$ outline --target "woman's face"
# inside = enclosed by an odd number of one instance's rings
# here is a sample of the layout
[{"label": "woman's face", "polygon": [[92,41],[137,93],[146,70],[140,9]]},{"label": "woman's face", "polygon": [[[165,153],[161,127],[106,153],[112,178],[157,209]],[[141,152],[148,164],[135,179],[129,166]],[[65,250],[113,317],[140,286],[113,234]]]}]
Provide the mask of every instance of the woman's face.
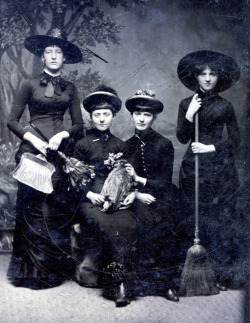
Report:
[{"label": "woman's face", "polygon": [[61,48],[55,45],[50,46],[46,47],[42,56],[42,61],[43,61],[45,65],[45,69],[47,69],[51,72],[54,73],[58,71],[59,71],[62,66],[65,59]]},{"label": "woman's face", "polygon": [[134,111],[132,115],[132,118],[136,129],[140,131],[142,131],[146,130],[152,126],[154,120],[154,116],[152,113],[144,111]]},{"label": "woman's face", "polygon": [[93,111],[91,117],[94,127],[99,130],[102,131],[108,130],[111,126],[113,118],[113,114],[111,110],[109,109],[98,109]]},{"label": "woman's face", "polygon": [[207,65],[206,67],[198,76],[197,74],[197,78],[200,88],[205,91],[209,91],[213,90],[217,83],[218,79],[218,74],[210,68]]}]

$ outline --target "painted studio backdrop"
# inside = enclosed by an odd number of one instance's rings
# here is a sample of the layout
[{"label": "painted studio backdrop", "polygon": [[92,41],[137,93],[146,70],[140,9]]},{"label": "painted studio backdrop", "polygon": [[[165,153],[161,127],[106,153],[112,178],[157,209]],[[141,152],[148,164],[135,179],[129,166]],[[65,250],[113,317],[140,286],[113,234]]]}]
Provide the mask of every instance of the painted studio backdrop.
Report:
[{"label": "painted studio backdrop", "polygon": [[[175,149],[173,182],[177,185],[181,160],[186,148],[176,140],[176,124],[179,101],[193,94],[179,82],[176,71],[178,62],[185,54],[197,50],[208,49],[224,53],[234,58],[240,66],[241,72],[240,80],[230,89],[220,94],[234,105],[242,136],[241,146],[237,161],[237,165],[241,183],[244,184],[247,176],[247,160],[248,154],[245,148],[248,124],[247,106],[249,105],[249,57],[248,49],[249,43],[249,21],[247,0],[211,0],[207,1],[179,0],[161,0],[157,1],[143,0],[130,1],[124,0],[91,0],[87,1],[59,0],[28,0],[24,1],[12,0],[0,0],[0,62],[1,66],[0,81],[0,236],[0,252],[9,252],[11,248],[12,231],[15,219],[15,202],[17,185],[11,174],[15,166],[14,157],[19,141],[7,128],[6,123],[15,96],[24,80],[42,71],[42,62],[26,50],[23,44],[26,37],[35,34],[45,34],[52,27],[58,27],[66,32],[69,39],[79,46],[84,54],[82,64],[64,66],[63,76],[77,85],[81,100],[96,87],[103,83],[116,89],[123,102],[138,90],[147,89],[155,91],[156,98],[164,103],[165,109],[155,122],[153,128],[172,141]],[[123,105],[121,112],[116,116],[112,128],[113,133],[122,139],[127,139],[133,134],[133,127],[130,115]],[[87,113],[83,111],[83,116],[86,128],[91,126]],[[91,54],[89,48],[109,63],[99,59]],[[29,119],[28,112],[23,118],[24,124]],[[70,122],[65,118],[65,124]]]}]

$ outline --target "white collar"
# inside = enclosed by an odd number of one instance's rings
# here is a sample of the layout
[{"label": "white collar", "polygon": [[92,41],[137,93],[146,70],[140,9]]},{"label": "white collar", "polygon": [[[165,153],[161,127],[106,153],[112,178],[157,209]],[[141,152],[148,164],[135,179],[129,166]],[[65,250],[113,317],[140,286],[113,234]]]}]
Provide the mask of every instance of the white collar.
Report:
[{"label": "white collar", "polygon": [[53,77],[56,77],[60,75],[61,73],[60,72],[56,74],[52,74],[51,72],[49,72],[46,68],[42,71]]}]

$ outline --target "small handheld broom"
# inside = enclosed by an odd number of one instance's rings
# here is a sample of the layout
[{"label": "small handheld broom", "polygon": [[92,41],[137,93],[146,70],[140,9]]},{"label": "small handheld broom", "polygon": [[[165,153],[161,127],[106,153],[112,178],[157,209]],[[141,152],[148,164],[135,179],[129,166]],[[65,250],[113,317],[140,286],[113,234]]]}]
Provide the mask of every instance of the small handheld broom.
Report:
[{"label": "small handheld broom", "polygon": [[[199,233],[199,155],[195,153],[195,234],[194,245],[188,250],[186,259],[184,267],[181,276],[180,294],[184,296],[194,296],[211,295],[218,294],[219,290],[216,284],[216,280],[215,275],[211,266],[206,249],[200,244]],[[198,113],[196,113],[195,118],[195,142],[199,142],[199,120]]]},{"label": "small handheld broom", "polygon": [[51,179],[52,175],[55,171],[55,167],[45,159],[47,158],[41,154],[36,155],[27,152],[22,154],[21,161],[14,170],[12,174],[13,174],[13,178],[17,179],[18,181],[44,193],[48,194],[52,193],[53,189],[52,181]]},{"label": "small handheld broom", "polygon": [[[35,155],[31,153],[23,153],[21,160],[19,164],[13,172],[13,177],[18,180],[18,181],[44,193],[49,194],[53,192],[52,176],[55,171],[55,167],[56,166],[60,158],[63,162],[63,168],[64,172],[68,174],[71,184],[77,192],[82,192],[86,189],[87,185],[95,176],[94,167],[76,159],[72,157],[67,157],[64,153],[54,150],[47,148],[47,158],[41,154]],[[47,142],[49,142],[47,138],[34,124],[30,123],[31,127]],[[50,161],[47,160],[49,153]],[[53,160],[53,164],[51,163]]]},{"label": "small handheld broom", "polygon": [[[88,184],[92,181],[95,176],[94,170],[94,166],[89,165],[72,157],[68,157],[63,153],[59,151],[47,148],[47,159],[53,162],[53,167],[60,164],[63,165],[62,169],[68,176],[70,180],[72,186],[76,192],[81,193],[85,192]],[[43,134],[39,128],[30,122],[31,127],[47,142],[49,142],[48,138]]]}]

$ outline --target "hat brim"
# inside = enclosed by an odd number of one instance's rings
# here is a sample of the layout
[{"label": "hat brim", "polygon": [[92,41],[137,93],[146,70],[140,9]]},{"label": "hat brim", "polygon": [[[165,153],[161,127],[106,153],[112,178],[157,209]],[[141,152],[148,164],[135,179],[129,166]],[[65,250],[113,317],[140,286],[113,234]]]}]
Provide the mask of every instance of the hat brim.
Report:
[{"label": "hat brim", "polygon": [[234,59],[224,54],[218,52],[207,50],[202,50],[198,51],[192,52],[182,58],[179,63],[177,69],[177,73],[180,80],[183,84],[185,86],[190,90],[197,91],[197,82],[195,72],[196,66],[201,65],[211,64],[216,65],[217,69],[219,73],[219,79],[214,90],[217,92],[221,92],[229,88],[239,79],[240,75],[240,70],[238,65]]},{"label": "hat brim", "polygon": [[55,45],[61,48],[63,51],[65,59],[64,63],[67,64],[74,64],[82,61],[82,54],[80,50],[77,46],[70,42],[61,38],[44,35],[37,35],[35,36],[31,36],[26,39],[24,44],[26,49],[28,50],[35,55],[41,57],[43,53],[45,48],[52,45]]},{"label": "hat brim", "polygon": [[125,105],[126,107],[131,113],[139,109],[140,110],[144,110],[150,112],[154,114],[158,114],[162,112],[164,107],[161,101],[158,100],[152,97],[144,95],[136,95],[126,100]]},{"label": "hat brim", "polygon": [[113,112],[116,113],[121,109],[122,103],[121,99],[117,96],[112,93],[103,91],[97,91],[90,94],[84,99],[83,104],[84,107],[87,112],[91,113],[95,109],[98,104],[107,103],[113,107]]}]

